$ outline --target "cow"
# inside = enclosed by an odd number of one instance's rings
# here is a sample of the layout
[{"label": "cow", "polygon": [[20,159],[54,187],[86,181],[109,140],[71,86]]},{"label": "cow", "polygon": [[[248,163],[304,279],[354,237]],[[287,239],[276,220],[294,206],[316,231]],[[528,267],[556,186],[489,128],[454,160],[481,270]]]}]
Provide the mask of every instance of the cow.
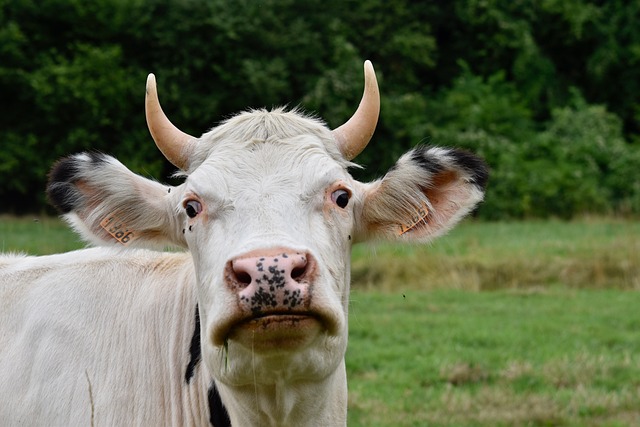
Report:
[{"label": "cow", "polygon": [[0,259],[0,425],[84,425],[345,426],[347,415],[347,383],[344,360],[347,346],[351,247],[358,242],[377,240],[411,243],[427,242],[447,231],[482,200],[489,170],[483,161],[467,151],[419,145],[403,155],[381,179],[366,183],[353,179],[348,170],[374,134],[380,108],[379,90],[371,62],[366,61],[364,95],[353,117],[335,129],[296,108],[246,111],[226,120],[198,138],[184,133],[171,123],[159,105],[155,77],[149,74],[146,89],[146,116],[149,130],[160,151],[178,170],[184,182],[171,187],[135,174],[110,155],[90,151],[63,158],[52,167],[47,188],[48,198],[92,248],[40,257],[9,254]]}]

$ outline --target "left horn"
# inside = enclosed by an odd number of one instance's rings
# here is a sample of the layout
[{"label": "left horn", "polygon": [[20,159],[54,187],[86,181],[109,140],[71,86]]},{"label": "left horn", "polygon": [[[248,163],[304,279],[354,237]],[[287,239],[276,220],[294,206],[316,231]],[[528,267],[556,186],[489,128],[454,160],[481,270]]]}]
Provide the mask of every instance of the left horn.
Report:
[{"label": "left horn", "polygon": [[165,157],[174,165],[182,170],[186,170],[189,165],[189,160],[191,152],[196,139],[192,136],[181,131],[171,123],[164,113],[160,105],[157,93],[156,82],[154,74],[149,74],[146,85],[145,108],[146,118],[149,130],[157,146]]},{"label": "left horn", "polygon": [[361,153],[367,145],[372,137],[376,127],[380,109],[380,96],[374,69],[371,62],[368,59],[364,64],[365,84],[363,96],[358,108],[351,118],[345,123],[339,127],[333,130],[333,134],[338,144],[340,151],[347,160],[351,160]]}]

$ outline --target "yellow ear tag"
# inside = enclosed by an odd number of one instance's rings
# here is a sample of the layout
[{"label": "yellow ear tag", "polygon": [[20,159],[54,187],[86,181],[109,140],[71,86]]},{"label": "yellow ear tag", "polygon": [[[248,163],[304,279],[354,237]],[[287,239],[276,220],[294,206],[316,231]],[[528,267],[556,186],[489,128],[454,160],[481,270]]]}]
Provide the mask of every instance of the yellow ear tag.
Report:
[{"label": "yellow ear tag", "polygon": [[121,244],[126,245],[130,243],[138,237],[133,230],[131,230],[120,220],[119,220],[115,214],[110,214],[105,218],[101,221],[100,226],[116,240]]},{"label": "yellow ear tag", "polygon": [[426,219],[429,213],[426,203],[423,201],[421,207],[417,209],[416,213],[411,217],[411,221],[408,223],[400,224],[400,230],[398,235],[402,235],[410,231],[414,228],[419,224],[423,222],[426,223]]}]

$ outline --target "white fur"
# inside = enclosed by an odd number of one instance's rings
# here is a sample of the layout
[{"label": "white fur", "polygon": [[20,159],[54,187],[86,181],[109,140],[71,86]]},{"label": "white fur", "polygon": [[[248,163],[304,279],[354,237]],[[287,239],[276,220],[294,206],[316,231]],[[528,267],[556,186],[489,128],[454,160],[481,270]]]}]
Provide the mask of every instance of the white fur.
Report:
[{"label": "white fur", "polygon": [[196,300],[191,262],[187,254],[164,254],[141,250],[123,252],[96,248],[53,256],[12,258],[10,265],[0,261],[0,326],[0,425],[56,426],[91,425],[92,416],[96,425],[206,425],[208,417],[206,390],[211,380],[205,369],[200,369],[188,387],[183,380],[184,369],[189,359],[189,342],[192,334]]}]

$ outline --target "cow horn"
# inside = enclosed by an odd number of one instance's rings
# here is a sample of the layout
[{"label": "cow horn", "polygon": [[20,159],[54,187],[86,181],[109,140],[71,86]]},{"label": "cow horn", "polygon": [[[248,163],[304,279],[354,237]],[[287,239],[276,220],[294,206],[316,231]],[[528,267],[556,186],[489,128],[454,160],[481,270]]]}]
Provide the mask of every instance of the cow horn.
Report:
[{"label": "cow horn", "polygon": [[164,113],[160,105],[157,93],[156,82],[154,74],[149,74],[146,85],[145,108],[146,118],[149,130],[157,146],[165,157],[174,165],[183,170],[187,170],[189,163],[189,155],[193,148],[195,142],[195,138],[181,131],[171,123]]},{"label": "cow horn", "polygon": [[380,96],[374,69],[372,63],[367,60],[364,64],[365,84],[363,96],[358,108],[351,118],[345,123],[339,127],[333,130],[333,134],[338,144],[340,151],[347,160],[351,160],[361,153],[367,145],[372,137],[376,127],[380,109]]}]

